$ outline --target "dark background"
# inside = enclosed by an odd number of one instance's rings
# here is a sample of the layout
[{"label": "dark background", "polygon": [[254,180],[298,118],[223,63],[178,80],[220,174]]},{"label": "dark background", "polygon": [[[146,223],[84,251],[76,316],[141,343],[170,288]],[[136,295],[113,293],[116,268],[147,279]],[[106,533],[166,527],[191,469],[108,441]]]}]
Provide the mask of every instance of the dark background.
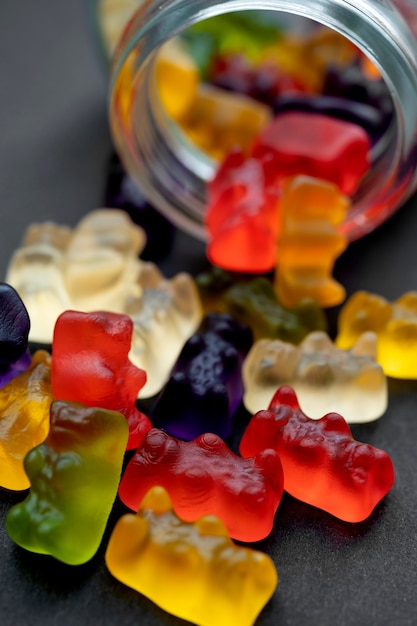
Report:
[{"label": "dark background", "polygon": [[[106,73],[101,64],[82,0],[0,0],[0,278],[4,278],[7,262],[29,223],[49,219],[74,226],[83,214],[101,206],[111,145],[106,112]],[[257,621],[257,626],[322,626],[417,625],[417,541],[416,537],[417,499],[417,383],[390,380],[389,408],[384,416],[374,424],[354,426],[353,431],[356,438],[387,450],[395,463],[396,477],[394,488],[366,522],[354,525],[340,522],[330,516],[286,496],[278,509],[273,534],[255,547],[266,550],[274,560],[280,576],[279,587]],[[115,581],[105,568],[103,558],[108,532],[101,549],[90,563],[77,567],[66,566],[50,558],[28,553],[16,547],[4,532],[4,518],[9,506],[21,500],[23,495],[0,490],[0,626],[33,625],[107,625],[175,626],[183,622],[159,610],[150,601]],[[413,199],[379,230],[351,246],[336,264],[335,275],[346,287],[349,294],[359,289],[368,289],[391,300],[417,287],[416,243],[417,225],[417,198]],[[181,269],[196,271],[205,265],[203,247],[178,232],[171,255],[162,262],[163,271],[169,276]],[[117,502],[109,524],[109,531],[124,508]],[[332,333],[337,311],[329,311]]]}]

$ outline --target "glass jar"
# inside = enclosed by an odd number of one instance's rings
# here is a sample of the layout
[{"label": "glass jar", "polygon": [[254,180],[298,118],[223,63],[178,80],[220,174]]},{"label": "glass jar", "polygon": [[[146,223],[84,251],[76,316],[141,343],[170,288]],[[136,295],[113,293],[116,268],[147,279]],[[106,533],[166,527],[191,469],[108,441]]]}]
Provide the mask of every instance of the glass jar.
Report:
[{"label": "glass jar", "polygon": [[371,168],[352,199],[352,207],[341,228],[351,242],[373,230],[401,206],[417,187],[416,159],[417,153],[417,4],[409,0],[222,0],[145,0],[137,10],[126,28],[113,57],[111,72],[110,107],[110,123],[116,149],[126,169],[151,203],[177,226],[198,238],[205,240],[204,216],[206,183],[214,174],[216,162],[192,145],[163,111],[157,92],[153,72],[156,53],[167,40],[180,34],[192,24],[220,14],[246,10],[267,10],[309,19],[335,30],[355,44],[378,68],[392,97],[395,112],[393,120],[376,150],[371,154]]}]

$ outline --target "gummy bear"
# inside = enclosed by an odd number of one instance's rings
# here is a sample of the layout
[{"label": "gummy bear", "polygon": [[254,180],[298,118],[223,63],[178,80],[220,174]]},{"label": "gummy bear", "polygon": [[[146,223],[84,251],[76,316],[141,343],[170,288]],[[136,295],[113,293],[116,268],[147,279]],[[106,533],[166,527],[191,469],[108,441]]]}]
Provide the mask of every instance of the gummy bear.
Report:
[{"label": "gummy bear", "polygon": [[312,330],[327,330],[327,321],[323,311],[312,298],[305,298],[299,301],[296,306],[289,309],[282,306],[278,301],[271,282],[266,277],[260,277],[248,282],[235,283],[224,293],[223,304],[225,310],[239,321],[250,326],[256,339],[265,338],[277,338],[297,344]]},{"label": "gummy bear", "polygon": [[182,40],[176,37],[167,42],[159,48],[156,58],[155,69],[155,80],[159,96],[162,104],[167,114],[177,121],[179,121],[188,116],[195,102],[197,95],[199,80],[199,74],[197,66],[192,57],[187,51]]},{"label": "gummy bear", "polygon": [[29,494],[23,502],[10,508],[6,520],[6,530],[15,543],[32,552],[50,555],[68,564],[75,565],[84,563],[92,558],[99,547],[117,491],[128,434],[127,422],[120,413],[98,408],[89,408],[73,402],[55,401],[51,406],[51,423],[49,435],[44,443],[31,450],[25,458],[25,469],[30,479],[31,487]]},{"label": "gummy bear", "polygon": [[29,367],[31,360],[30,354],[28,348],[28,338],[30,326],[30,321],[28,313],[20,297],[13,287],[6,283],[0,283],[0,388]]},{"label": "gummy bear", "polygon": [[348,423],[360,423],[376,420],[386,411],[388,397],[387,382],[381,366],[376,361],[376,336],[373,332],[364,333],[350,350],[341,350],[336,347],[326,333],[318,331],[308,334],[298,347],[284,341],[263,339],[255,343],[245,359],[242,370],[245,389],[243,401],[246,408],[252,414],[268,406],[276,390],[283,384],[290,385],[297,395],[302,410],[312,418],[317,419],[328,412],[335,411],[343,415]]},{"label": "gummy bear", "polygon": [[281,235],[278,246],[278,266],[275,276],[275,286],[278,299],[286,307],[296,306],[304,297],[311,297],[322,307],[334,306],[342,302],[345,296],[345,289],[331,275],[335,259],[344,251],[348,244],[347,237],[338,231],[337,227],[343,220],[349,206],[349,199],[341,193],[336,186],[328,182],[305,176],[297,176],[284,182],[280,206],[282,223],[281,228]]},{"label": "gummy bear", "polygon": [[30,330],[29,337],[31,341],[47,344],[51,343],[53,328],[56,320],[60,313],[71,307],[70,299],[64,284],[63,275],[63,269],[65,264],[64,255],[70,236],[70,229],[49,222],[42,224],[32,224],[26,231],[20,248],[15,251],[8,264],[6,275],[6,281],[15,288],[24,303],[30,318]]},{"label": "gummy bear", "polygon": [[277,338],[297,344],[310,332],[314,330],[327,330],[327,320],[323,310],[310,298],[303,299],[297,306],[290,309],[284,308],[278,301],[274,290],[271,281],[265,277],[250,278],[246,275],[232,274],[217,267],[211,267],[210,269],[197,275],[196,280],[204,310],[228,313],[241,323],[246,324],[251,328],[255,341],[264,338]]},{"label": "gummy bear", "polygon": [[179,438],[190,440],[206,432],[212,432],[226,439],[231,433],[233,416],[243,397],[243,387],[241,368],[244,359],[252,343],[252,335],[249,328],[238,323],[230,315],[211,313],[204,318],[198,330],[184,345],[171,372],[168,380],[154,404],[151,414],[152,423]]},{"label": "gummy bear", "polygon": [[71,303],[71,309],[83,311],[106,310],[123,313],[128,299],[141,296],[141,291],[137,282],[141,269],[141,261],[137,258],[145,246],[146,236],[142,228],[132,222],[125,212],[115,209],[99,209],[89,213],[77,224],[68,243],[65,255],[65,265],[63,269],[63,278]]},{"label": "gummy bear", "polygon": [[32,448],[43,442],[49,431],[49,411],[53,398],[51,383],[51,355],[45,351],[39,349],[33,356],[29,368],[17,376],[0,390],[0,485],[11,490],[23,490],[28,488],[30,484],[23,466],[24,457]]},{"label": "gummy bear", "polygon": [[125,415],[129,425],[128,449],[135,448],[143,436],[151,426],[149,419],[135,407],[138,392],[146,382],[146,373],[132,364],[127,357],[131,346],[133,323],[128,316],[116,313],[104,312],[85,313],[74,311],[64,311],[56,322],[53,339],[52,386],[55,398],[69,400],[87,405],[119,411]]},{"label": "gummy bear", "polygon": [[196,98],[188,114],[180,120],[181,129],[186,133],[189,140],[214,159],[222,161],[234,146],[240,147],[243,151],[248,152],[256,136],[271,121],[271,111],[269,107],[248,97],[220,89],[212,85],[200,83],[197,90]]},{"label": "gummy bear", "polygon": [[417,292],[410,291],[405,293],[395,301],[391,303],[381,296],[364,291],[358,291],[351,296],[344,305],[340,312],[338,322],[338,334],[336,338],[336,344],[341,348],[349,348],[357,339],[358,335],[369,330],[375,332],[377,336],[377,359],[387,376],[402,379],[417,379],[416,349],[417,345]]},{"label": "gummy bear", "polygon": [[176,513],[187,522],[196,521],[202,515],[213,514],[222,519],[231,537],[248,542],[257,541],[267,536],[272,528],[274,515],[282,496],[283,478],[280,460],[275,451],[267,449],[252,458],[243,459],[233,453],[219,437],[211,433],[207,433],[190,442],[180,441],[155,428],[147,433],[127,466],[119,487],[119,496],[125,505],[136,511],[147,491],[158,484],[168,490]]},{"label": "gummy bear", "polygon": [[212,515],[201,517],[193,523],[184,522],[175,514],[167,492],[162,487],[153,487],[144,497],[137,514],[126,514],[119,519],[111,535],[105,556],[107,567],[114,577],[123,583],[148,597],[160,607],[170,613],[200,626],[252,626],[256,618],[275,590],[278,580],[277,573],[272,560],[267,555],[252,549],[235,545],[228,536],[226,528],[220,519]]},{"label": "gummy bear", "polygon": [[380,109],[367,103],[353,101],[342,98],[336,95],[334,96],[318,94],[284,93],[275,98],[273,105],[275,115],[284,111],[302,111],[308,113],[316,113],[325,115],[350,122],[362,127],[369,136],[372,144],[375,144],[382,136],[387,129],[387,121],[386,117]]},{"label": "gummy bear", "polygon": [[212,264],[231,271],[254,273],[261,273],[272,270],[276,263],[276,241],[278,233],[278,204],[279,192],[277,188],[267,186],[262,164],[256,159],[246,158],[241,150],[237,149],[229,153],[218,170],[214,178],[208,185],[208,199],[205,217],[205,222],[209,237],[206,254]]},{"label": "gummy bear", "polygon": [[377,504],[390,490],[394,481],[394,468],[390,457],[385,451],[354,440],[347,422],[337,413],[328,413],[318,420],[312,420],[301,411],[295,392],[290,386],[282,386],[277,390],[267,410],[261,410],[254,415],[248,425],[241,440],[240,451],[243,457],[249,457],[271,447],[276,450],[282,463],[284,475],[284,489],[293,496],[313,506],[317,507],[346,522],[360,522],[369,517]]},{"label": "gummy bear", "polygon": [[147,379],[140,393],[141,398],[147,398],[159,392],[166,381],[184,344],[197,329],[203,316],[201,303],[195,282],[191,275],[185,272],[178,273],[169,280],[164,278],[154,263],[143,263],[138,283],[143,293],[140,298],[132,299],[126,305],[125,312],[133,321],[132,345],[129,356],[133,364],[146,371]]},{"label": "gummy bear", "polygon": [[123,313],[130,299],[140,297],[142,292],[138,282],[142,264],[138,257],[145,244],[145,235],[143,230],[132,222],[125,212],[119,210],[99,209],[86,215],[73,230],[50,222],[30,226],[26,232],[21,246],[14,254],[9,262],[6,279],[16,289],[26,306],[31,321],[30,340],[50,345],[56,320],[63,311],[72,309],[85,311],[106,310]]},{"label": "gummy bear", "polygon": [[253,147],[252,156],[261,160],[269,159],[268,168],[274,172],[277,182],[299,175],[304,175],[328,181],[337,186],[343,195],[351,195],[356,191],[361,180],[369,168],[370,138],[363,128],[351,122],[341,120],[319,113],[307,113],[299,111],[286,111],[276,115],[274,119],[258,136]]}]

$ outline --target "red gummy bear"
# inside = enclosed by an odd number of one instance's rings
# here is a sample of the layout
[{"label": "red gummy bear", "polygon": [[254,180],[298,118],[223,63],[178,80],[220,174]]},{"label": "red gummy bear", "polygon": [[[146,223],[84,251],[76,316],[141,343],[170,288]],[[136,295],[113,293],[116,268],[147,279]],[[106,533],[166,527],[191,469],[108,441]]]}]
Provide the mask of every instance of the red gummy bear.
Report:
[{"label": "red gummy bear", "polygon": [[286,178],[301,174],[332,182],[337,185],[344,194],[349,195],[355,192],[362,178],[369,168],[370,138],[363,128],[351,122],[334,118],[323,114],[308,112],[289,111],[278,114],[274,119],[259,135],[253,147],[252,156],[263,161],[268,178],[275,177],[277,184]]},{"label": "red gummy bear", "polygon": [[207,249],[207,255],[212,264],[231,271],[254,273],[261,273],[272,270],[276,264],[276,242],[279,224],[278,213],[278,201],[279,189],[266,186],[262,162],[252,158],[246,158],[241,150],[235,150],[230,153],[218,170],[215,177],[208,186],[208,202],[205,220],[210,239]]},{"label": "red gummy bear", "polygon": [[387,453],[370,445],[354,441],[348,425],[342,416],[332,412],[317,420],[310,419],[301,410],[294,390],[288,386],[281,386],[272,399],[268,410],[261,410],[253,416],[244,433],[240,446],[242,456],[253,456],[269,446],[276,450],[281,460],[284,472],[284,489],[293,496],[309,504],[322,509],[344,521],[357,522],[365,520],[371,513],[376,505],[390,490],[394,481],[394,471],[391,459]]},{"label": "red gummy bear", "polygon": [[130,317],[122,314],[106,312],[95,312],[87,313],[69,310],[61,314],[57,319],[54,331],[52,349],[53,353],[51,375],[53,395],[57,399],[79,402],[87,406],[105,408],[120,412],[126,417],[129,425],[129,437],[126,449],[134,449],[151,426],[150,419],[136,408],[137,393],[146,383],[146,373],[132,364],[128,359],[133,329],[133,323]]},{"label": "red gummy bear", "polygon": [[148,432],[126,468],[119,487],[119,496],[128,507],[136,511],[148,490],[155,485],[163,486],[168,492],[177,516],[190,523],[204,515],[213,514],[222,519],[231,537],[246,542],[257,541],[267,536],[272,528],[274,516],[283,492],[283,477],[281,463],[275,451],[271,449],[264,450],[253,458],[243,459],[233,453],[218,435],[207,433],[189,442],[178,440],[155,428]]}]

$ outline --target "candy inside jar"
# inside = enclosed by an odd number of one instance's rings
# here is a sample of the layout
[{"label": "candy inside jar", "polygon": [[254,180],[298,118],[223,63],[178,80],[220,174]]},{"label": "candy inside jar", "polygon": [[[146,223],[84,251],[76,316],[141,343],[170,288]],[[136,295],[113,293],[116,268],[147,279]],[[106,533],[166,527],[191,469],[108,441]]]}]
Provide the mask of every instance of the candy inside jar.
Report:
[{"label": "candy inside jar", "polygon": [[237,146],[246,154],[250,153],[257,136],[279,115],[296,111],[308,115],[319,114],[360,127],[370,139],[369,168],[350,195],[351,206],[339,229],[351,240],[359,238],[379,225],[401,205],[415,188],[414,142],[417,114],[410,105],[410,97],[417,91],[416,40],[400,15],[373,1],[361,1],[354,7],[345,2],[326,2],[327,12],[312,1],[296,9],[285,0],[273,4],[257,3],[244,11],[241,3],[227,2],[220,7],[212,3],[194,3],[192,8],[181,2],[168,3],[157,14],[153,2],[139,8],[125,31],[113,56],[110,107],[111,126],[116,147],[126,169],[152,204],[179,227],[203,240],[207,240],[205,217],[207,201],[207,185],[227,155]]}]

